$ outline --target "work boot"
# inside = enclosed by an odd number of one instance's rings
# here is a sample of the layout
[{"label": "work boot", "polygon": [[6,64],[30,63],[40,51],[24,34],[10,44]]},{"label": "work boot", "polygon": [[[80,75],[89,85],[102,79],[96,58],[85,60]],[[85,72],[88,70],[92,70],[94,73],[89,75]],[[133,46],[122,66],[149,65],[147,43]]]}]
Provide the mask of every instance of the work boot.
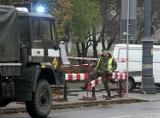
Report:
[{"label": "work boot", "polygon": [[104,99],[107,100],[111,100],[111,96],[108,96]]},{"label": "work boot", "polygon": [[108,92],[108,96],[104,99],[107,100],[111,100],[111,94],[112,93]]}]

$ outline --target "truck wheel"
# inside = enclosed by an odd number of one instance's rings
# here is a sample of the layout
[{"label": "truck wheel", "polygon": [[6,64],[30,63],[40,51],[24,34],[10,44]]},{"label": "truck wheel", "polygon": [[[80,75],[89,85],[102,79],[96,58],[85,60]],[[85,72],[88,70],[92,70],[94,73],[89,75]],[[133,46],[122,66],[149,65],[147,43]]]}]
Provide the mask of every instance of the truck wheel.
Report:
[{"label": "truck wheel", "polygon": [[[133,90],[136,86],[135,82],[134,82],[133,78],[129,77],[128,80],[128,90],[129,92]],[[126,80],[122,82],[122,88],[125,89],[126,89],[127,85],[126,86],[127,81]]]},{"label": "truck wheel", "polygon": [[26,104],[26,108],[30,116],[34,118],[43,118],[49,115],[52,103],[52,92],[51,88],[49,84],[46,80],[40,80],[37,85],[36,91],[33,94],[32,101],[27,101]]}]

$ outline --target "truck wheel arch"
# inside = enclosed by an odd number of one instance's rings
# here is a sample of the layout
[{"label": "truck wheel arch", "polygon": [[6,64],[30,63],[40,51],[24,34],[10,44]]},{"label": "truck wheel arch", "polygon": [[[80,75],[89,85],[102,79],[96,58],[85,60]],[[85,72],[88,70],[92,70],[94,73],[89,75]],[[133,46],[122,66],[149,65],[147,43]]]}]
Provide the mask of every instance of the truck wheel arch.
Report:
[{"label": "truck wheel arch", "polygon": [[38,79],[43,79],[47,80],[50,84],[56,84],[56,75],[55,74],[51,69],[47,68],[45,69],[41,69],[41,71]]},{"label": "truck wheel arch", "polygon": [[40,72],[37,74],[36,75],[34,79],[34,83],[33,92],[37,89],[36,88],[38,81],[42,79],[47,80],[49,84],[57,84],[56,72],[55,71],[53,68],[53,66],[49,63],[34,63],[36,64],[31,63],[27,65],[30,66],[28,65],[33,66],[33,65],[38,66],[39,69],[40,67]]},{"label": "truck wheel arch", "polygon": [[[52,67],[47,66],[43,69],[41,66],[41,64],[35,63],[30,64],[32,63],[28,64],[27,64],[23,70],[22,69],[21,75],[20,77],[16,79],[16,88],[17,96],[17,100],[25,101],[29,101],[32,100],[32,92],[35,92],[36,90],[37,85],[38,81],[40,81],[42,79],[46,80],[50,84],[57,84],[57,80],[55,71],[50,68]],[[48,78],[46,77],[50,77],[53,76],[52,78]]]}]

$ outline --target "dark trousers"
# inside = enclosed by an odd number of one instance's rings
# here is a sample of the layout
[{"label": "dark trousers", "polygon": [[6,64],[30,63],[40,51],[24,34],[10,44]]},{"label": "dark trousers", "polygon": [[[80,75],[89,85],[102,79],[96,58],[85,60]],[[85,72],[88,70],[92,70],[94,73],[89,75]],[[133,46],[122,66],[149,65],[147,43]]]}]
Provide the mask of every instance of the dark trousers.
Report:
[{"label": "dark trousers", "polygon": [[102,77],[102,81],[105,89],[109,97],[110,96],[111,96],[109,87],[108,82],[108,78],[106,77],[110,74],[104,73],[106,72],[102,73],[95,71],[93,71],[89,73],[89,76],[85,83],[85,87],[87,88],[89,82],[90,82],[95,79],[96,79],[101,76]]}]

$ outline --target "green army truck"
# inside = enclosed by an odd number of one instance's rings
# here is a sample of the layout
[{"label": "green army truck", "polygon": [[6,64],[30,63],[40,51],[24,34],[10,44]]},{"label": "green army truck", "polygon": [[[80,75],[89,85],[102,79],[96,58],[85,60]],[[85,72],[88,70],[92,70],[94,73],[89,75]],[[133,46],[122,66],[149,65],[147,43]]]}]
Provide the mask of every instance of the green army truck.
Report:
[{"label": "green army truck", "polygon": [[27,111],[31,117],[36,118],[41,118],[46,117],[49,115],[52,103],[52,92],[51,85],[56,85],[61,82],[58,77],[59,70],[61,62],[61,56],[59,46],[56,39],[56,34],[55,29],[54,20],[52,16],[48,14],[42,14],[27,12],[19,12],[15,7],[9,6],[0,5],[0,106],[5,106],[11,102],[25,102]]}]

